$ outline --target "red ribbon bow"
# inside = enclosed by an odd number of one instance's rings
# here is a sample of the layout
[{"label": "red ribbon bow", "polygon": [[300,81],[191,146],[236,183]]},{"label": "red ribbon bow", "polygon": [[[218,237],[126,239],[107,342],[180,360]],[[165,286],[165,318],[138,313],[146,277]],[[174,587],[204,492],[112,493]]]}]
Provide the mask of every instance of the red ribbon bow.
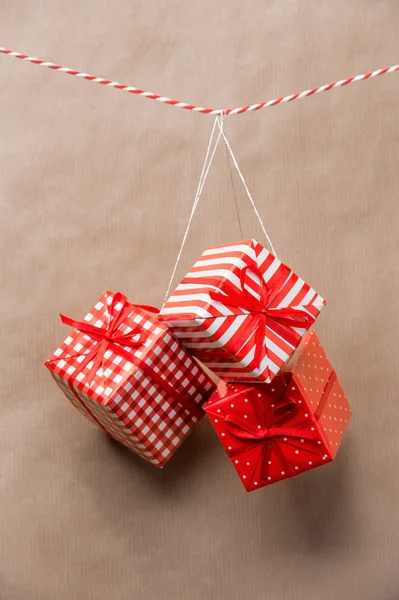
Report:
[{"label": "red ribbon bow", "polygon": [[[154,313],[159,313],[158,309],[150,306],[142,305],[134,305],[128,302],[126,297],[120,293],[116,293],[113,298],[108,310],[109,314],[109,321],[107,326],[94,326],[84,321],[77,321],[63,315],[60,315],[62,322],[67,325],[82,332],[89,334],[92,338],[98,342],[86,356],[85,360],[80,364],[80,371],[92,360],[94,361],[87,378],[93,380],[103,361],[105,352],[110,347],[127,360],[132,362],[132,353],[126,350],[123,346],[127,346],[133,348],[140,346],[147,340],[147,334],[139,326],[127,333],[123,334],[117,330],[134,308],[138,307]],[[114,315],[115,306],[119,303],[123,304],[121,310]]]},{"label": "red ribbon bow", "polygon": [[[283,397],[279,404],[273,409],[269,408],[265,411],[256,398],[253,398],[253,405],[257,418],[263,424],[256,427],[247,426],[230,415],[225,416],[224,424],[227,431],[238,440],[245,442],[244,445],[230,451],[228,456],[235,456],[249,450],[248,444],[262,445],[262,450],[259,458],[261,462],[260,471],[261,480],[266,482],[269,470],[269,459],[272,449],[276,453],[284,471],[288,476],[292,476],[294,472],[291,465],[287,462],[280,446],[282,439],[286,442],[296,446],[298,439],[313,443],[320,441],[316,437],[302,430],[319,420],[332,387],[336,380],[336,372],[332,371],[322,393],[322,396],[316,411],[313,415],[297,423],[295,421],[299,408],[297,400],[291,396]],[[288,427],[289,422],[294,422],[294,426]],[[320,456],[320,452],[314,451],[315,455]],[[303,391],[299,390],[299,394],[303,396]],[[254,467],[253,476],[257,473]],[[300,384],[296,383],[297,389]]]},{"label": "red ribbon bow", "polygon": [[[234,419],[234,417],[227,415],[224,422],[226,430],[237,439],[246,442],[245,447],[241,447],[231,452],[229,456],[234,456],[248,450],[248,443],[258,445],[262,445],[262,450],[260,456],[260,482],[267,480],[269,469],[269,460],[272,450],[276,453],[284,471],[289,477],[294,474],[291,466],[287,461],[280,447],[281,439],[295,441],[299,439],[305,439],[309,442],[316,442],[316,437],[302,431],[303,428],[308,426],[315,421],[311,418],[293,427],[285,426],[293,418],[297,411],[298,406],[295,400],[289,398],[285,404],[281,405],[276,410],[268,412],[271,416],[271,422],[255,428],[248,427]],[[256,466],[253,473],[255,476]]]},{"label": "red ribbon bow", "polygon": [[[292,307],[280,308],[272,308],[271,305],[287,280],[290,272],[289,268],[282,265],[283,269],[281,275],[272,287],[268,287],[258,265],[243,267],[240,275],[241,291],[237,290],[228,282],[224,283],[223,291],[210,290],[209,294],[210,298],[228,306],[247,310],[253,317],[243,329],[236,346],[242,347],[255,330],[255,352],[254,359],[256,366],[260,367],[264,352],[269,357],[267,344],[265,342],[267,324],[268,318],[286,327],[308,328],[316,321],[313,316],[304,310]],[[246,278],[248,270],[254,273],[260,278],[260,296],[259,300],[252,295],[245,286]],[[236,316],[243,313],[235,313]],[[296,340],[292,340],[293,346]]]}]

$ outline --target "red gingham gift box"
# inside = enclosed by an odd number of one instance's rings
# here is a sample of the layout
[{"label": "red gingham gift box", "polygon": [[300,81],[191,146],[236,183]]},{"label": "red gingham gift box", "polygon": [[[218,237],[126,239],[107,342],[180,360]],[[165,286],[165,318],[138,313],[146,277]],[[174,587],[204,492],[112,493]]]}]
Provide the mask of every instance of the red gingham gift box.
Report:
[{"label": "red gingham gift box", "polygon": [[334,459],[351,415],[350,407],[333,369],[314,331],[310,331],[304,337],[298,349],[284,371],[277,376],[271,384],[256,384],[252,386],[241,384],[224,384],[224,389],[213,393],[204,408],[241,480],[247,491],[251,491],[327,463]]},{"label": "red gingham gift box", "polygon": [[163,467],[203,415],[202,406],[214,387],[213,383],[166,327],[144,309],[129,303],[122,294],[106,291],[100,299],[80,323],[62,316],[63,322],[75,328],[45,364],[59,386],[74,406],[83,414],[103,429],[111,436],[157,467]]},{"label": "red gingham gift box", "polygon": [[167,324],[188,350],[224,380],[253,382],[262,381],[269,383],[286,363],[325,304],[325,299],[254,239],[210,248],[204,252],[161,309],[159,319]]}]

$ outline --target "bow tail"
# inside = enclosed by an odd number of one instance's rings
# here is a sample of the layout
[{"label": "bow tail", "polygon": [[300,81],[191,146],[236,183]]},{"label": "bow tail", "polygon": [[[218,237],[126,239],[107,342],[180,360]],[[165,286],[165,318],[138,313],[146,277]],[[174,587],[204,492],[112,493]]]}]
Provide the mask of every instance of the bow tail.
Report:
[{"label": "bow tail", "polygon": [[102,365],[103,358],[106,351],[110,342],[108,339],[102,339],[96,346],[93,350],[95,353],[94,357],[93,364],[88,374],[88,378],[90,382],[90,388],[98,371]]},{"label": "bow tail", "polygon": [[98,341],[106,335],[108,331],[107,327],[100,327],[94,326],[89,323],[85,321],[78,321],[70,318],[60,313],[61,322],[66,325],[89,335]]},{"label": "bow tail", "polygon": [[261,452],[251,478],[251,486],[253,483],[254,477],[257,471],[257,466],[260,461],[259,476],[260,474],[259,480],[260,479],[259,483],[263,483],[268,481],[269,471],[269,462],[271,454],[272,448],[272,443],[268,442],[262,446]]},{"label": "bow tail", "polygon": [[274,438],[273,441],[273,448],[277,456],[282,469],[281,474],[284,474],[291,478],[294,474],[293,468],[292,466],[286,458],[279,444],[279,441]]},{"label": "bow tail", "polygon": [[[290,478],[294,473],[292,468],[281,449],[277,440],[274,438],[263,447],[258,462],[260,461],[260,470],[259,468],[260,479],[259,484],[266,484],[270,482],[269,478],[270,466],[270,459],[273,450],[276,455],[282,470],[282,473],[287,474]],[[251,481],[251,485],[257,470],[255,467]]]},{"label": "bow tail", "polygon": [[237,349],[241,349],[245,344],[253,333],[253,332],[257,330],[259,326],[260,314],[255,314],[247,313],[249,314],[235,315],[233,316],[242,316],[246,317],[245,321],[240,326],[240,333],[236,340]]},{"label": "bow tail", "polygon": [[262,361],[264,357],[267,359],[266,371],[268,381],[271,377],[270,368],[270,360],[269,349],[267,343],[265,343],[266,331],[266,320],[267,318],[265,314],[261,313],[259,316],[258,326],[255,335],[255,352],[254,359],[256,366],[260,370]]},{"label": "bow tail", "polygon": [[302,310],[292,311],[289,309],[276,309],[275,313],[270,310],[269,315],[275,322],[286,327],[304,329],[308,329],[314,324],[316,319],[311,315]]}]

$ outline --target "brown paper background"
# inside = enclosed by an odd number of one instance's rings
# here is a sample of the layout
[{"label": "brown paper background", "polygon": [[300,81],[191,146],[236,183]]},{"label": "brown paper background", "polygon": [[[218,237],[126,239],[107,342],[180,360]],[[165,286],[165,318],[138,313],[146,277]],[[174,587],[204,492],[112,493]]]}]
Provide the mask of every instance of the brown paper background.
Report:
[{"label": "brown paper background", "polygon": [[[115,445],[72,410],[41,364],[66,333],[57,312],[80,318],[106,288],[125,292],[135,302],[161,304],[194,196],[213,119],[168,107],[0,56],[1,343],[0,492],[0,600],[230,600],[253,599],[396,600],[399,596],[399,484],[398,337],[399,254],[398,229],[399,75],[389,75],[284,106],[226,120],[226,131],[281,258],[302,275],[329,300],[316,329],[334,364],[355,412],[336,462],[293,479],[247,495],[209,425],[205,420],[162,472]],[[238,106],[272,98],[398,62],[399,5],[396,0],[224,1],[32,0],[1,2],[0,45],[201,105]],[[220,146],[179,270],[180,277],[207,245],[239,239],[224,152]],[[237,176],[234,176],[246,235],[263,239]]]}]

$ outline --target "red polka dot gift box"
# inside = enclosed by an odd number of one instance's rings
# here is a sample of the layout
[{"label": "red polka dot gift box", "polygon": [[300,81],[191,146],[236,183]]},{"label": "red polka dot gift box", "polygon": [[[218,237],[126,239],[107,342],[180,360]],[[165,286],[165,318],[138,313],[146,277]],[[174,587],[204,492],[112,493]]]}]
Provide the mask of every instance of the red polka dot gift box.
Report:
[{"label": "red polka dot gift box", "polygon": [[166,323],[190,352],[222,379],[232,381],[271,382],[296,349],[305,333],[311,326],[325,304],[325,300],[297,275],[254,239],[210,248],[204,252],[161,309],[159,319]]},{"label": "red polka dot gift box", "polygon": [[159,312],[155,309],[131,304],[123,294],[106,291],[81,322],[61,316],[63,322],[73,328],[65,340],[47,361],[46,365],[60,388],[77,409],[111,436],[157,467],[163,467],[203,415],[202,405],[215,387],[213,383],[167,328],[147,311]]},{"label": "red polka dot gift box", "polygon": [[253,385],[224,383],[211,396],[204,408],[245,488],[250,491],[293,476],[331,461],[335,458],[351,414],[351,410],[334,370],[313,330],[306,334],[293,357],[282,373],[275,378],[271,384],[257,384]]}]

